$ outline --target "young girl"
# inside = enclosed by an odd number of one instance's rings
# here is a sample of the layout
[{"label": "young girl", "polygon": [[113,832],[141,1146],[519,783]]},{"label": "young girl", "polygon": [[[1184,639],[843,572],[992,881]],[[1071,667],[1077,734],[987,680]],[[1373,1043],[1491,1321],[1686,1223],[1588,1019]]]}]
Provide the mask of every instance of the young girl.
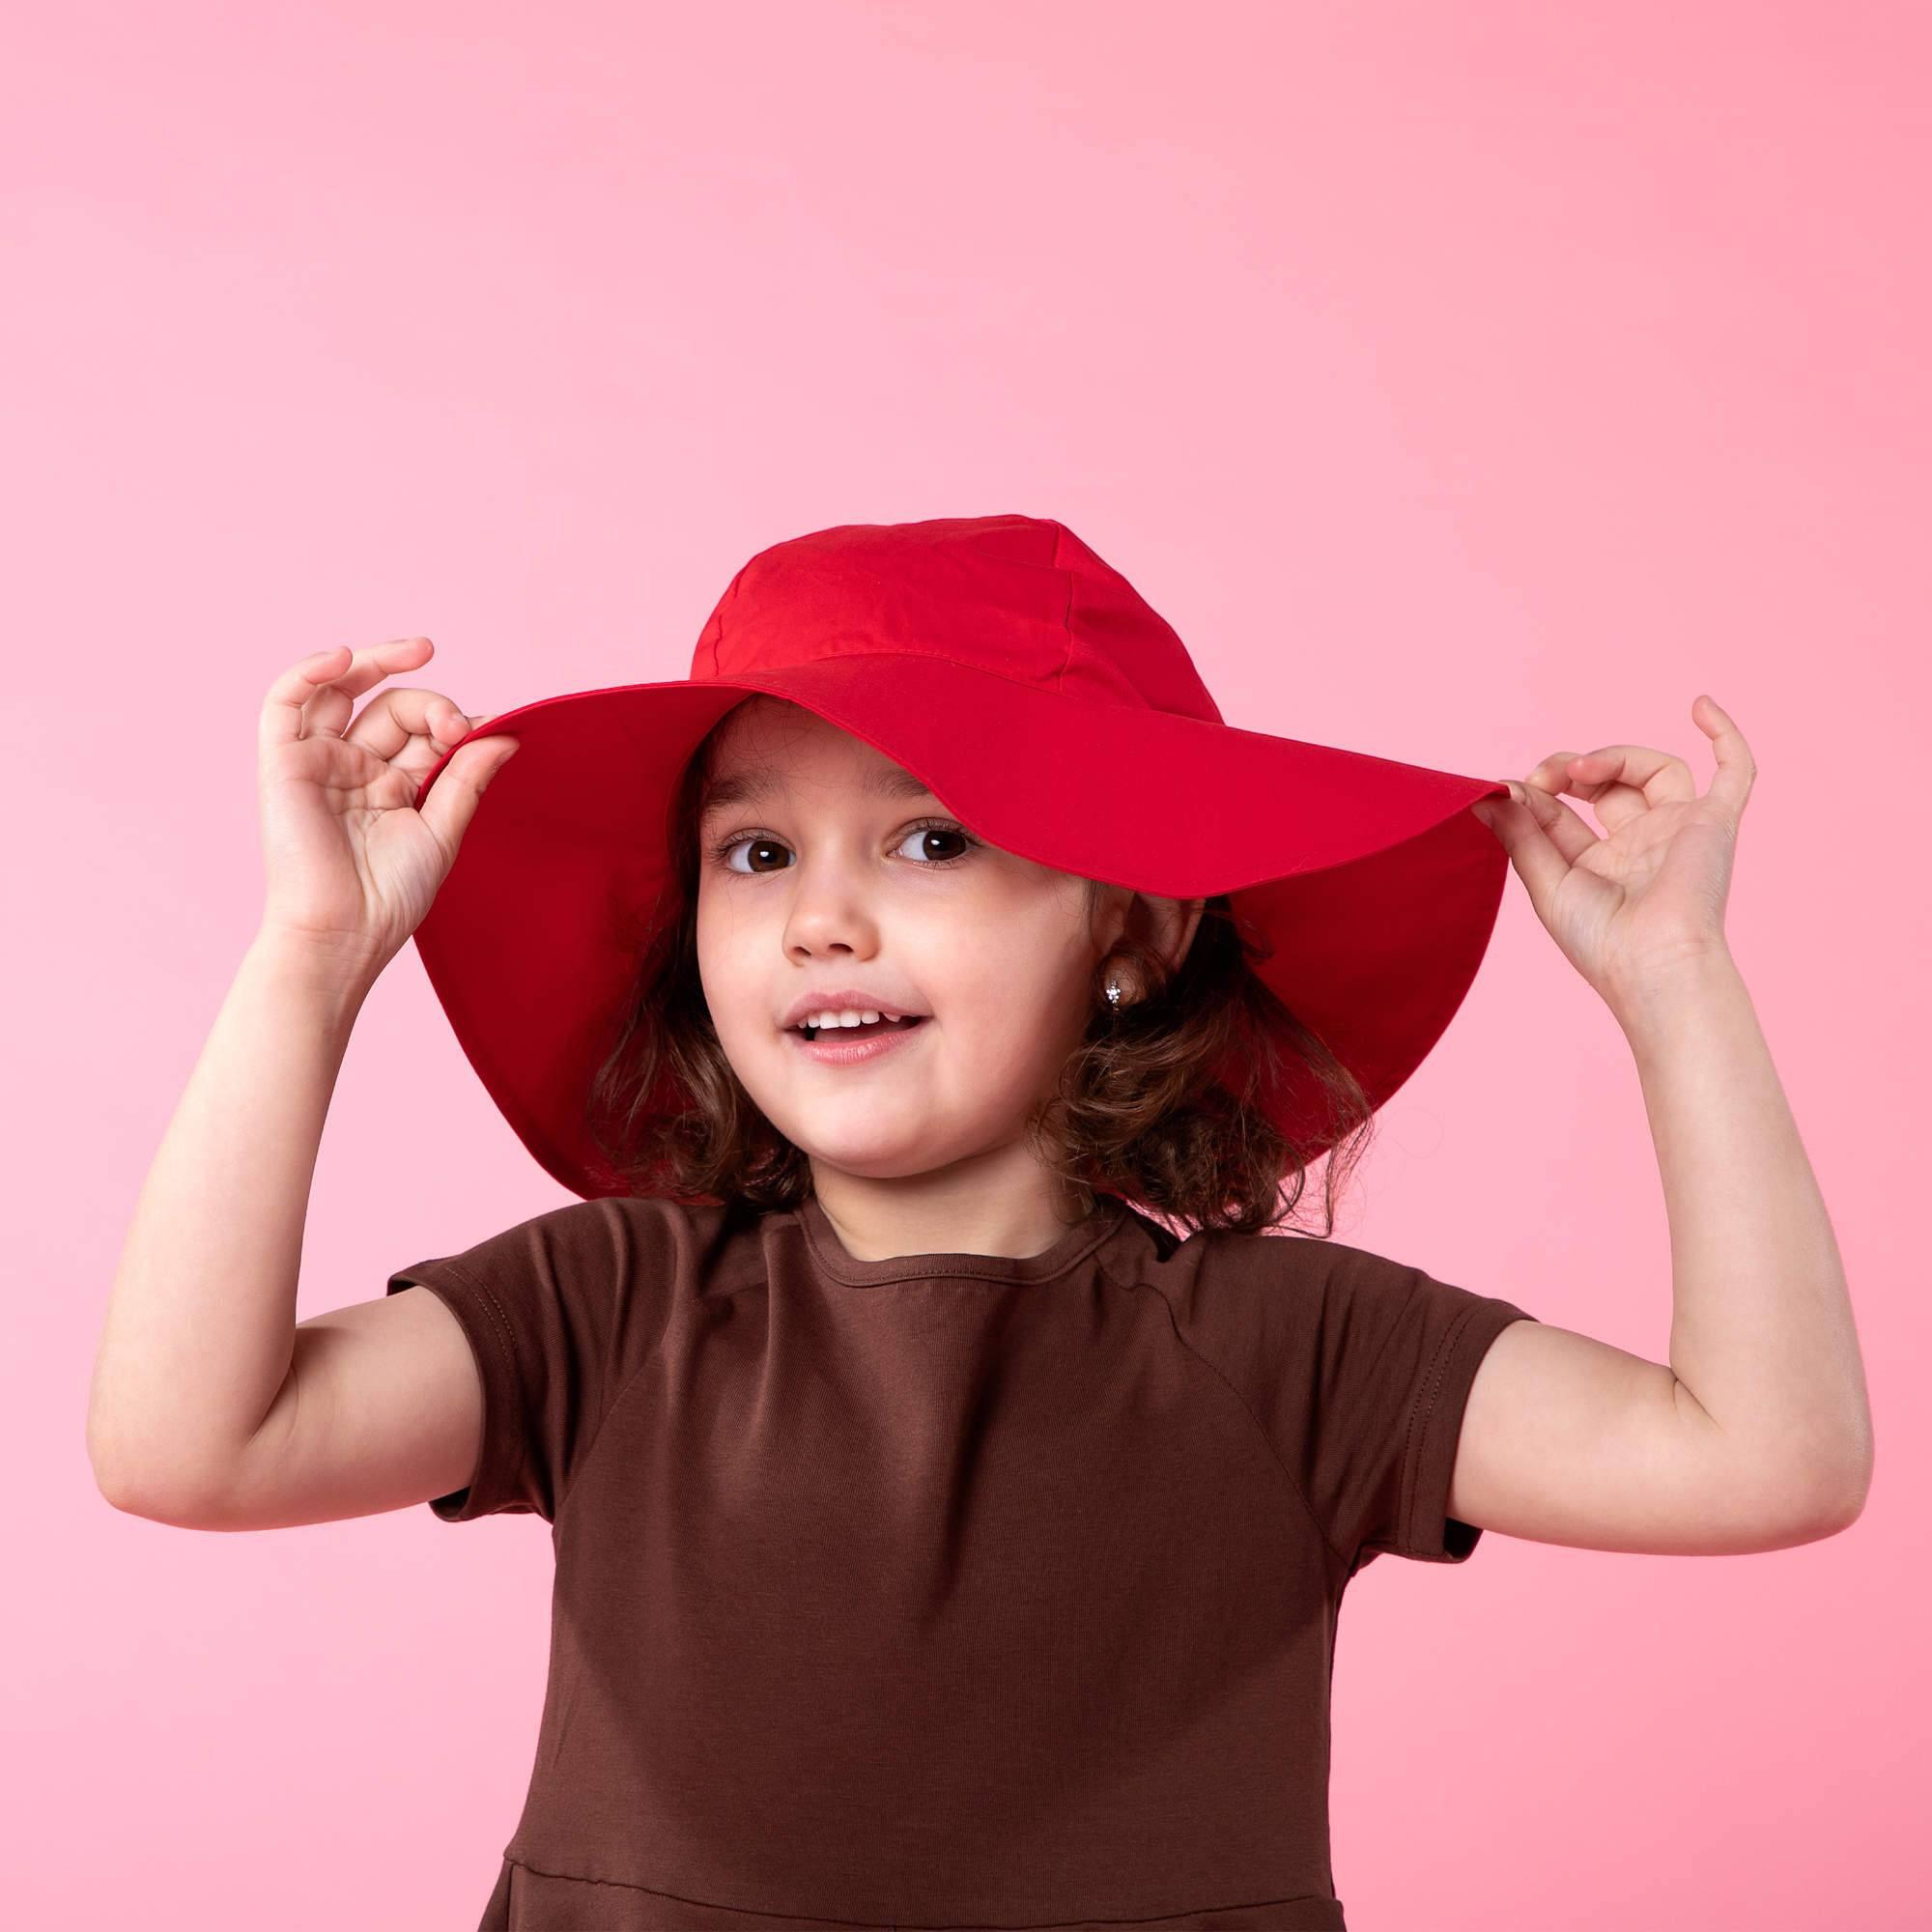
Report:
[{"label": "young girl", "polygon": [[[426,639],[309,658],[275,682],[262,714],[265,918],[142,1194],[102,1337],[88,1428],[98,1480],[116,1506],[199,1528],[271,1528],[427,1502],[443,1520],[532,1511],[552,1524],[556,1570],[551,1676],[528,1797],[481,1921],[486,1929],[1343,1928],[1327,1833],[1328,1688],[1344,1588],[1378,1554],[1463,1563],[1487,1527],[1553,1544],[1657,1552],[1767,1550],[1832,1534],[1859,1515],[1872,1459],[1861,1366],[1831,1229],[1720,926],[1750,755],[1727,716],[1699,697],[1719,771],[1701,798],[1683,760],[1631,745],[1548,758],[1518,784],[1465,778],[1226,725],[1173,630],[1062,524],[1006,516],[831,528],[760,553],[731,582],[683,680],[575,694],[477,719],[427,689],[370,690],[426,662]],[[1508,853],[1548,929],[1626,1028],[1642,1076],[1670,1213],[1676,1302],[1666,1367],[1332,1238],[1335,1174],[1451,1020],[1485,952]],[[412,935],[465,1051],[518,1134],[577,1201],[390,1277],[387,1296],[293,1323],[306,1193],[332,1082],[362,995]],[[1316,1238],[1275,1238],[1326,1152],[1326,1224]],[[1592,834],[1556,794],[1592,801],[1608,833]]]}]

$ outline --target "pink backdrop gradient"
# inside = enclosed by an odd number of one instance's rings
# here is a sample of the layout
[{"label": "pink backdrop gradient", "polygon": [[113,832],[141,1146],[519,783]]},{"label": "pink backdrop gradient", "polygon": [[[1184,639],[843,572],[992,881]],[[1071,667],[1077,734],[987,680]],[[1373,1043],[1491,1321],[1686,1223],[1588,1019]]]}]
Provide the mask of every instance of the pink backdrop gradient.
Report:
[{"label": "pink backdrop gradient", "polygon": [[[4,1599],[10,1892],[20,1926],[304,1931],[473,1925],[523,1801],[546,1670],[551,1552],[536,1519],[448,1527],[421,1510],[273,1534],[197,1535],[117,1514],[95,1492],[82,1429],[99,1320],[139,1184],[258,915],[255,713],[270,677],[309,650],[427,632],[430,683],[478,712],[566,690],[683,675],[704,613],[754,549],[826,524],[1017,511],[1065,520],[1176,623],[1231,721],[1479,776],[1520,776],[1547,753],[1634,738],[1712,764],[1689,705],[1706,688],[1734,714],[1758,757],[1729,929],[1833,1212],[1857,1301],[1882,1452],[1866,1515],[1838,1539],[1754,1558],[1638,1558],[1490,1537],[1465,1570],[1384,1561],[1349,1593],[1333,1690],[1336,1887],[1356,1928],[1890,1928],[1925,1923],[1926,1539],[1923,1276],[1926,890],[1917,837],[1926,706],[1927,16],[1895,5],[910,5],[145,7],[71,2],[14,18],[0,71],[8,636],[7,1167],[15,1233],[3,1398],[15,1580]],[[1397,1097],[1336,1234],[1655,1359],[1669,1351],[1668,1232],[1640,1094],[1623,1035],[1544,933],[1513,875],[1491,957],[1441,1046]],[[382,1295],[386,1274],[562,1202],[473,1080],[409,950],[370,998],[345,1065],[315,1177],[298,1314]]]}]

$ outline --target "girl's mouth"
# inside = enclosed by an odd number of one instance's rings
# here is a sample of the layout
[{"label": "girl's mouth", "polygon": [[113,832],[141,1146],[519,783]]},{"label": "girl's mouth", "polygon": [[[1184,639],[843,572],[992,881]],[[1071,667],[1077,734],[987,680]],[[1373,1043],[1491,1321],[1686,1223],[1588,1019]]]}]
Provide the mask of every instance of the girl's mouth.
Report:
[{"label": "girl's mouth", "polygon": [[925,1025],[925,1016],[911,1016],[897,1021],[881,1020],[855,1026],[829,1027],[821,1029],[790,1028],[785,1031],[808,1057],[828,1065],[844,1065],[876,1059],[896,1049],[906,1037]]}]

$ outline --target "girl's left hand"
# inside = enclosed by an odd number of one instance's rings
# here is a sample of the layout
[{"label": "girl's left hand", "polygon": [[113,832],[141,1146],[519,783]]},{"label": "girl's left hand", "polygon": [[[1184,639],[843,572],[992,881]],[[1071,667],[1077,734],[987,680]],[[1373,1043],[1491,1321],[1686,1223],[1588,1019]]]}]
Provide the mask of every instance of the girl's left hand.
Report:
[{"label": "girl's left hand", "polygon": [[[1553,753],[1511,788],[1511,802],[1491,798],[1469,808],[1503,843],[1540,919],[1570,961],[1620,1016],[1679,965],[1726,952],[1723,920],[1738,827],[1755,774],[1754,759],[1734,723],[1708,695],[1700,694],[1691,706],[1692,721],[1712,739],[1718,767],[1709,790],[1700,797],[1687,761],[1644,746],[1611,745],[1587,753]],[[1556,795],[1563,791],[1591,803],[1607,832],[1600,838]]]}]

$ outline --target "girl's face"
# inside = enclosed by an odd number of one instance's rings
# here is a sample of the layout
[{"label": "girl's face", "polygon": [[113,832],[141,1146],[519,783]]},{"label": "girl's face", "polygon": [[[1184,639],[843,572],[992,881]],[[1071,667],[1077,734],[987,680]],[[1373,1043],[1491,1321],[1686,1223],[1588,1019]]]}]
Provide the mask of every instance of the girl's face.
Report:
[{"label": "girl's face", "polygon": [[[1121,931],[1131,892],[1084,882],[976,839],[915,777],[862,740],[785,701],[753,696],[734,711],[718,744],[712,793],[701,813],[696,931],[700,980],[721,1045],[747,1091],[772,1123],[813,1161],[858,1176],[886,1179],[922,1174],[1010,1145],[1087,1029],[1094,968]],[[799,999],[850,987],[869,995],[865,1005],[929,1017],[883,1054],[843,1065],[818,1061],[784,1023]]]}]

